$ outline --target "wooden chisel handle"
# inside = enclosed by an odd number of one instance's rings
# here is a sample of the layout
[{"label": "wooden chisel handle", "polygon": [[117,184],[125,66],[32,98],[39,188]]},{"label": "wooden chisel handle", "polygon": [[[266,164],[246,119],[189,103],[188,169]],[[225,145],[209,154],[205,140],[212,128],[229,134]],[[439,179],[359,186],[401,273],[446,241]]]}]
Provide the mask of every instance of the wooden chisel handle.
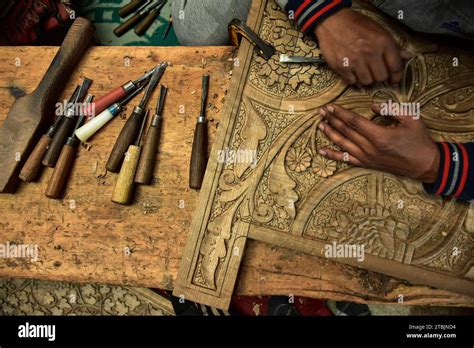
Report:
[{"label": "wooden chisel handle", "polygon": [[111,172],[116,173],[120,171],[120,166],[123,162],[124,156],[128,148],[134,141],[140,129],[143,119],[144,111],[136,107],[134,111],[127,121],[118,137],[116,141],[113,149],[110,155],[106,165],[106,169]]},{"label": "wooden chisel handle", "polygon": [[[90,21],[79,16],[74,22],[70,28],[58,52],[39,85],[32,94],[37,100],[38,103],[46,106],[46,110],[51,111],[64,88],[72,73],[74,68],[77,64],[89,46],[94,32],[94,29]],[[44,117],[50,117],[49,113],[43,116]]]},{"label": "wooden chisel handle", "polygon": [[137,36],[142,36],[148,29],[156,19],[160,12],[160,8],[155,8],[157,9],[152,10],[140,23],[134,30]]},{"label": "wooden chisel handle", "polygon": [[189,186],[193,189],[200,189],[202,185],[203,180],[207,165],[208,158],[207,151],[208,143],[208,139],[207,122],[198,122],[195,130],[192,151],[190,167]]},{"label": "wooden chisel handle", "polygon": [[43,160],[43,165],[51,168],[55,167],[61,153],[63,147],[67,139],[71,133],[75,126],[77,120],[69,117],[65,117],[63,121],[58,128],[46,153]]},{"label": "wooden chisel handle", "polygon": [[134,145],[130,145],[126,154],[126,156],[119,174],[113,194],[112,201],[116,203],[125,205],[129,204],[132,196],[134,185],[134,180],[137,167],[140,155],[140,147]]},{"label": "wooden chisel handle", "polygon": [[31,182],[35,180],[38,176],[43,166],[42,161],[47,150],[52,141],[51,137],[45,134],[40,140],[37,144],[24,165],[19,175],[20,179],[26,182]]},{"label": "wooden chisel handle", "polygon": [[137,24],[145,17],[146,13],[137,13],[134,15],[129,19],[123,23],[114,30],[114,34],[118,37],[120,37],[130,30]]},{"label": "wooden chisel handle", "polygon": [[58,162],[51,177],[45,194],[48,198],[55,199],[60,199],[62,196],[72,168],[77,152],[77,146],[71,146],[67,145],[64,145],[60,154]]},{"label": "wooden chisel handle", "polygon": [[148,0],[130,0],[132,1],[128,4],[119,9],[119,13],[120,17],[124,18],[125,17],[132,13],[132,12],[136,10],[143,4]]},{"label": "wooden chisel handle", "polygon": [[156,124],[151,126],[150,127],[146,137],[145,144],[143,145],[141,154],[135,178],[135,182],[138,183],[148,185],[150,184],[155,168],[160,136],[161,131],[162,121],[161,117],[157,119]]}]

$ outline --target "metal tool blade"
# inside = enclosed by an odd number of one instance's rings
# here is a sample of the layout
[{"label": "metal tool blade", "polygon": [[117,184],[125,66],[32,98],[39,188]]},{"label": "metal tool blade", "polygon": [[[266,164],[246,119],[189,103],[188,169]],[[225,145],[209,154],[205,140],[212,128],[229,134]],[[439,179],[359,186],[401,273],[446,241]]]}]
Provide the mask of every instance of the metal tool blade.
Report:
[{"label": "metal tool blade", "polygon": [[280,55],[280,63],[299,64],[324,64],[327,62],[321,57],[314,57],[294,56],[290,56],[285,54],[281,54],[283,55]]},{"label": "metal tool blade", "polygon": [[150,97],[159,81],[163,75],[167,67],[167,63],[163,63],[158,66],[157,67],[151,78],[150,82],[148,85],[147,89],[143,98],[139,105],[139,107],[143,109],[146,105]]}]

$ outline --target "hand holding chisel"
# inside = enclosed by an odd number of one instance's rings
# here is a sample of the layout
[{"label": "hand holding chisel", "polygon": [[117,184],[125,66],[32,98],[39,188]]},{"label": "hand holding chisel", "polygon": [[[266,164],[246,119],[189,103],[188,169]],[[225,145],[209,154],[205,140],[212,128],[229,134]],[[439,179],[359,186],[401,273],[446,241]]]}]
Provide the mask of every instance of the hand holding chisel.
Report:
[{"label": "hand holding chisel", "polygon": [[201,112],[195,129],[190,166],[189,186],[193,189],[200,189],[201,187],[207,165],[208,157],[207,151],[208,143],[208,134],[206,117],[207,101],[209,86],[209,75],[203,75],[201,105]]},{"label": "hand holding chisel", "polygon": [[162,124],[162,119],[163,109],[168,89],[164,86],[161,86],[161,90],[159,100],[156,111],[146,136],[136,174],[135,178],[135,182],[141,184],[150,185],[155,167],[157,154],[159,143]]},{"label": "hand holding chisel", "polygon": [[134,141],[142,123],[145,107],[152,93],[166,69],[167,63],[163,63],[158,66],[153,75],[143,98],[138,107],[136,107],[124,126],[116,142],[107,162],[106,167],[107,170],[114,173],[118,172],[126,151],[130,144]]}]

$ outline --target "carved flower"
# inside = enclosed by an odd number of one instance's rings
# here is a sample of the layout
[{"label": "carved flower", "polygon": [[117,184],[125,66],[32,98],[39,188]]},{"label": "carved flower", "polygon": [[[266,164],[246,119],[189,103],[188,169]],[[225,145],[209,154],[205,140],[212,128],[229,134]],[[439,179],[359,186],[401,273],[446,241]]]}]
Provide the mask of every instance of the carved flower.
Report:
[{"label": "carved flower", "polygon": [[289,169],[298,173],[302,172],[309,168],[311,164],[311,155],[305,150],[301,148],[290,148],[287,155],[286,159],[286,163]]},{"label": "carved flower", "polygon": [[321,156],[316,156],[313,160],[312,166],[313,168],[313,172],[317,175],[321,177],[326,178],[332,176],[336,170],[337,169],[335,161],[327,159]]}]

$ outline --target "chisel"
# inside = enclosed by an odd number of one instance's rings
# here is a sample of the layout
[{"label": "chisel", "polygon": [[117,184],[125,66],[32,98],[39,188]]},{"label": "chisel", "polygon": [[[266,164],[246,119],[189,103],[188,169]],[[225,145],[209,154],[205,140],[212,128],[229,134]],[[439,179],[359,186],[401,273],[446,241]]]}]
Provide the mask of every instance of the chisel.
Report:
[{"label": "chisel", "polygon": [[162,117],[164,105],[168,89],[164,86],[161,86],[159,101],[156,109],[156,113],[153,118],[147,133],[140,158],[135,178],[135,182],[141,184],[150,185],[155,167],[157,154],[159,143],[162,124]]},{"label": "chisel", "polygon": [[326,63],[325,59],[320,56],[316,57],[295,56],[290,56],[285,54],[281,54],[283,55],[280,55],[280,63],[297,64],[326,64]]},{"label": "chisel", "polygon": [[93,118],[83,126],[76,130],[75,134],[77,138],[81,141],[85,143],[91,137],[96,133],[111,120],[120,113],[125,105],[129,102],[145,88],[145,86],[141,86],[134,92],[121,101],[112,105],[97,116]]},{"label": "chisel", "polygon": [[93,103],[93,107],[91,109],[87,114],[88,117],[93,117],[101,113],[113,104],[119,101],[124,98],[130,93],[132,93],[138,88],[149,80],[155,69],[153,69],[134,81],[130,81],[115,89],[111,91],[105,95],[99,98]]},{"label": "chisel", "polygon": [[201,103],[201,110],[195,130],[192,151],[190,166],[189,186],[193,189],[200,189],[201,187],[207,165],[208,157],[207,151],[208,143],[208,134],[206,117],[207,101],[209,86],[209,75],[203,75]]},{"label": "chisel", "polygon": [[165,5],[167,1],[165,0],[160,4],[160,5],[150,11],[149,13],[140,23],[134,30],[136,35],[138,36],[142,36],[148,29],[160,14],[162,9]]},{"label": "chisel", "polygon": [[117,139],[106,165],[106,169],[111,172],[115,173],[119,171],[125,153],[134,140],[141,125],[146,106],[150,97],[159,81],[166,69],[168,63],[162,63],[157,68],[152,76],[146,91],[138,107],[135,107],[132,114],[127,121]]},{"label": "chisel", "polygon": [[62,149],[62,148],[71,132],[76,124],[76,119],[75,110],[77,107],[78,102],[82,101],[88,90],[92,82],[93,81],[84,77],[84,81],[81,86],[80,90],[76,99],[69,109],[67,111],[64,116],[63,120],[59,126],[46,153],[42,163],[48,167],[54,167],[56,164]]},{"label": "chisel", "polygon": [[155,3],[150,4],[152,5],[147,6],[139,11],[123,23],[114,30],[114,34],[119,37],[123,35],[130,30],[137,24],[150,14],[150,12],[154,10],[156,8],[162,5],[163,0],[160,0]]},{"label": "chisel", "polygon": [[[63,195],[73,164],[77,155],[77,150],[79,143],[79,141],[75,135],[75,130],[80,127],[85,118],[83,114],[77,118],[74,130],[67,139],[65,144],[62,149],[56,166],[50,180],[45,194],[48,198],[55,199],[60,199]],[[86,100],[86,103],[91,103],[93,96],[89,95]]]},{"label": "chisel", "polygon": [[129,205],[132,196],[134,185],[134,180],[140,156],[141,150],[140,145],[148,115],[150,111],[147,110],[141,124],[140,130],[134,144],[130,145],[125,156],[125,158],[119,174],[117,180],[112,199],[113,202],[118,204]]},{"label": "chisel", "polygon": [[[54,135],[58,127],[62,121],[64,116],[64,113],[56,118],[55,122],[51,125],[47,131],[38,142],[22,168],[19,176],[22,181],[27,182],[31,182],[36,180],[41,171],[42,166],[42,161],[47,150],[50,145]],[[80,86],[77,86],[73,94],[69,100],[67,104],[73,103],[77,96],[80,88]]]},{"label": "chisel", "polygon": [[132,0],[127,4],[120,8],[118,12],[120,17],[124,18],[125,17],[126,17],[144,5],[150,2],[150,0]]}]

